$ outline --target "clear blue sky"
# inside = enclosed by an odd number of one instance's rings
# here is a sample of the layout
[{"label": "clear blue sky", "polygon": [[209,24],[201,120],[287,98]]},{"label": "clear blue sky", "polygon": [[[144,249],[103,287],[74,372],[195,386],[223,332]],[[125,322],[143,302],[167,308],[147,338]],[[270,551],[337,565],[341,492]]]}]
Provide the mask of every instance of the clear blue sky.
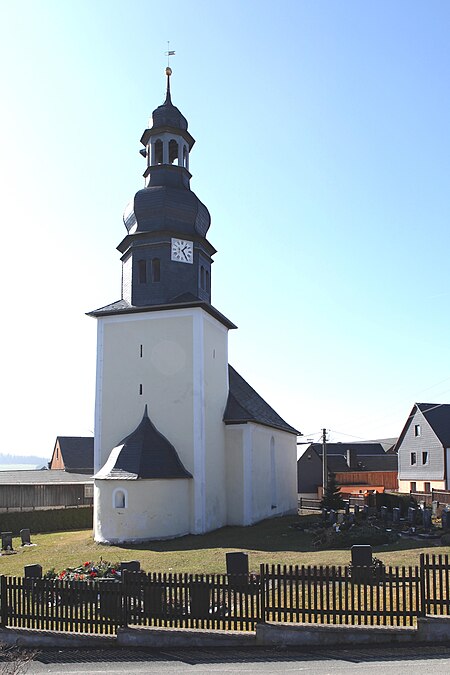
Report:
[{"label": "clear blue sky", "polygon": [[230,335],[230,361],[286,420],[310,436],[327,427],[333,440],[353,436],[366,439],[398,435],[414,401],[450,402],[449,314],[450,2],[433,0],[366,0],[203,1],[83,0],[0,0],[1,128],[0,185],[2,215],[2,452],[51,454],[56,435],[83,435],[93,432],[96,324],[83,313],[119,298],[121,268],[116,246],[125,234],[121,213],[143,182],[139,140],[153,109],[163,101],[166,40],[174,50],[172,88],[174,103],[181,109],[197,142],[191,154],[192,188],[211,211],[210,241],[218,249],[213,270],[213,304],[240,327]]}]

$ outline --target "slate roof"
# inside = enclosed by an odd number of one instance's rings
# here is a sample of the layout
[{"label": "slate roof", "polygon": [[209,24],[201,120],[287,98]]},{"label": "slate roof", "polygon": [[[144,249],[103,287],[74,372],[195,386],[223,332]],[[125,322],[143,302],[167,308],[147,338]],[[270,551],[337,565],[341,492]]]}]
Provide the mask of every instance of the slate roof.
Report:
[{"label": "slate roof", "polygon": [[128,480],[147,479],[165,479],[192,478],[191,474],[185,469],[174,446],[159,432],[148,417],[147,405],[145,409],[142,420],[136,429],[113,449],[104,467],[96,474],[95,479],[124,479]]},{"label": "slate roof", "polygon": [[209,303],[200,300],[190,293],[185,293],[174,298],[168,303],[159,305],[143,306],[134,306],[130,304],[125,300],[121,299],[110,304],[87,313],[88,316],[97,317],[120,314],[157,311],[169,309],[200,307],[223,324],[229,329],[234,329],[238,327],[234,324]]},{"label": "slate roof", "polygon": [[0,471],[0,484],[5,485],[52,484],[62,483],[69,484],[80,483],[91,484],[93,480],[92,476],[79,473],[68,473],[63,470],[19,470],[15,471]]},{"label": "slate roof", "polygon": [[71,473],[93,473],[94,467],[94,437],[76,437],[58,436],[56,440],[59,444],[60,451],[63,459],[65,470]]},{"label": "slate roof", "polygon": [[[348,443],[340,442],[338,443],[327,443],[327,456],[334,455],[339,455],[346,456],[347,453],[347,449],[351,450],[356,453],[357,456],[374,455],[380,455],[384,456],[386,453],[382,443],[380,442],[373,442]],[[322,443],[314,443],[309,447],[312,449],[322,457]]]},{"label": "slate roof", "polygon": [[229,379],[229,393],[223,420],[225,424],[239,424],[252,422],[278,429],[297,435],[301,435],[300,432],[285,422],[266,402],[237,372],[230,364],[228,367]]},{"label": "slate roof", "polygon": [[339,472],[359,472],[364,471],[371,472],[398,471],[398,457],[396,454],[384,453],[381,455],[365,455],[357,458],[355,468],[350,468],[347,463],[346,456],[342,455],[332,455],[327,458],[328,469],[334,473]]},{"label": "slate roof", "polygon": [[421,411],[444,447],[450,447],[450,404],[440,404],[420,403],[416,403],[417,408]]}]

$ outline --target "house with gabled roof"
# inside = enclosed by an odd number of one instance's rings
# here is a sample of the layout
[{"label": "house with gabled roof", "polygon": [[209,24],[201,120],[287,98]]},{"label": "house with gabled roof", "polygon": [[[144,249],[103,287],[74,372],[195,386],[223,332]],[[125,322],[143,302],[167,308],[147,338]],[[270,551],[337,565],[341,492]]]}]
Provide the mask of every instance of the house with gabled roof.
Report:
[{"label": "house with gabled roof", "polygon": [[[328,471],[334,474],[342,492],[357,493],[376,489],[381,492],[387,489],[396,490],[398,486],[397,456],[393,449],[396,439],[384,439],[379,441],[365,442],[346,442],[327,443],[327,463]],[[303,496],[315,497],[320,496],[323,478],[322,443],[312,443],[297,461],[298,492]]]},{"label": "house with gabled roof", "polygon": [[420,403],[415,403],[407,419],[396,445],[399,459],[399,490],[404,493],[413,492],[429,492],[433,489],[450,490],[450,484],[449,470],[450,466],[450,404]]},{"label": "house with gabled roof", "polygon": [[63,470],[70,473],[88,474],[93,475],[94,469],[94,437],[88,437],[57,436],[52,456],[49,465],[49,469],[54,470]]}]

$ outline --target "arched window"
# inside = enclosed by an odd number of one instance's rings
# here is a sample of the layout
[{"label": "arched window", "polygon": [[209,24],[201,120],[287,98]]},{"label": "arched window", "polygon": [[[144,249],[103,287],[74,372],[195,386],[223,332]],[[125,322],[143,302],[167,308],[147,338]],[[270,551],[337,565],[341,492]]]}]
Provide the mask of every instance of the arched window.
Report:
[{"label": "arched window", "polygon": [[201,289],[205,290],[205,270],[203,266],[201,266],[200,273],[200,283]]},{"label": "arched window", "polygon": [[176,163],[178,164],[178,142],[172,139],[169,143],[169,163],[171,164]]},{"label": "arched window", "polygon": [[188,164],[187,159],[188,157],[187,148],[184,144],[183,149],[183,166],[186,168],[188,168]]},{"label": "arched window", "polygon": [[270,442],[270,469],[271,491],[271,505],[272,509],[277,508],[277,485],[276,468],[275,445],[275,440],[272,435]]},{"label": "arched window", "polygon": [[154,148],[154,163],[157,164],[162,164],[163,162],[163,145],[162,141],[159,139],[155,141]]},{"label": "arched window", "polygon": [[138,263],[138,279],[139,283],[146,283],[147,281],[147,268],[146,261],[144,260],[139,260]]},{"label": "arched window", "polygon": [[151,267],[152,273],[152,282],[159,282],[160,280],[160,259],[158,258],[153,258]]},{"label": "arched window", "polygon": [[113,491],[113,508],[120,509],[127,508],[128,504],[128,500],[127,493],[124,489],[118,488]]}]

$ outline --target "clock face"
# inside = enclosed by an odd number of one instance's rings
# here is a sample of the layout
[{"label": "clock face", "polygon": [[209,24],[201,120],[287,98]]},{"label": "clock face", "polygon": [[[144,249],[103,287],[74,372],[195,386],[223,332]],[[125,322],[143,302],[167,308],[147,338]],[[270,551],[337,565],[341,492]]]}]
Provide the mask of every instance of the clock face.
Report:
[{"label": "clock face", "polygon": [[174,261],[193,264],[193,242],[191,241],[174,238],[172,238],[171,243],[171,260]]}]

